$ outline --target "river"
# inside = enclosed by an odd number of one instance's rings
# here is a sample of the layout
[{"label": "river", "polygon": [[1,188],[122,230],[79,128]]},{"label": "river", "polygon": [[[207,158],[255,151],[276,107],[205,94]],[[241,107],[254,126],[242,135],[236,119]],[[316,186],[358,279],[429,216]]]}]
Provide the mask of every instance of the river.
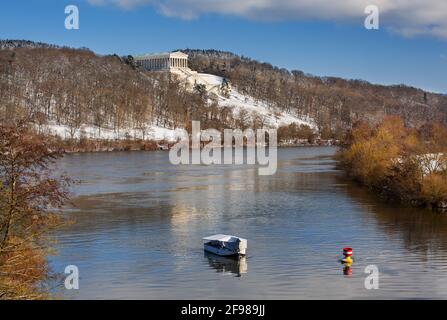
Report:
[{"label": "river", "polygon": [[[60,286],[56,291],[61,297],[71,299],[332,299],[447,298],[447,216],[429,211],[388,205],[381,202],[368,192],[344,178],[343,173],[336,170],[333,158],[336,149],[331,147],[278,149],[278,172],[272,176],[259,176],[256,166],[175,166],[168,163],[168,152],[116,152],[66,155],[58,164],[59,172],[65,172],[79,182],[72,187],[73,203],[64,213],[76,222],[55,233],[57,254],[49,257],[52,270],[63,273],[66,265],[77,265],[80,275],[80,290],[65,290]],[[240,260],[221,258],[203,253],[201,237],[217,233],[233,234],[248,239],[248,256]],[[368,264],[379,268],[379,289],[366,290],[364,283]],[[354,263],[348,271],[338,261],[345,245],[353,248]]]}]

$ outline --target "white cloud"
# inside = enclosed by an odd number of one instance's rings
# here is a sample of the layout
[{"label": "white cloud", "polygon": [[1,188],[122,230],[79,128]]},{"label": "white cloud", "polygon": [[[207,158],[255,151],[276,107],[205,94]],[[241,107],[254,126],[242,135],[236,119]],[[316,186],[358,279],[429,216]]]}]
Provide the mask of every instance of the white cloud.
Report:
[{"label": "white cloud", "polygon": [[114,4],[127,9],[131,9],[143,5],[154,5],[163,15],[188,19],[192,19],[208,13],[237,16],[258,20],[291,20],[314,19],[326,21],[345,22],[356,22],[362,25],[365,17],[364,10],[367,5],[375,4],[380,8],[380,20],[381,26],[407,36],[422,35],[429,35],[447,39],[447,0],[441,0],[87,0],[92,4],[99,5]]},{"label": "white cloud", "polygon": [[99,6],[109,4],[113,4],[125,9],[132,9],[138,6],[142,5],[146,5],[152,2],[153,1],[147,0],[88,0],[89,3],[93,5],[97,5]]}]

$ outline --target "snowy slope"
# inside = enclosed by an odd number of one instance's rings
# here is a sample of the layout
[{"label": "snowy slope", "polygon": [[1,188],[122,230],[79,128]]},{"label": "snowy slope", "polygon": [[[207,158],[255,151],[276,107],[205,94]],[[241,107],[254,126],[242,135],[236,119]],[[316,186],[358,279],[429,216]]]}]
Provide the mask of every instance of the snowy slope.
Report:
[{"label": "snowy slope", "polygon": [[[246,110],[251,117],[253,111],[262,116],[266,125],[272,127],[276,127],[293,123],[307,125],[312,128],[316,127],[312,119],[306,118],[301,118],[294,115],[270,109],[264,102],[256,102],[252,97],[241,94],[233,87],[228,98],[221,96],[218,89],[222,83],[223,78],[209,74],[203,74],[191,71],[187,72],[176,73],[180,79],[188,82],[190,89],[196,83],[205,84],[208,90],[216,94],[218,98],[218,105],[224,107],[232,107],[235,116],[242,110]],[[73,137],[78,139],[81,137],[92,139],[117,140],[130,139],[142,139],[143,135],[141,131],[133,128],[123,129],[118,132],[111,129],[100,128],[93,126],[83,126],[74,132]],[[159,141],[164,140],[172,142],[176,140],[176,136],[182,133],[180,129],[174,130],[153,125],[149,125],[144,135],[145,139]],[[72,138],[69,126],[51,124],[51,123],[40,129],[52,135],[56,135],[64,139]]]},{"label": "snowy slope", "polygon": [[[307,125],[312,128],[316,128],[314,121],[309,118],[301,118],[295,115],[282,112],[268,107],[266,103],[262,102],[256,102],[252,97],[241,94],[234,88],[232,88],[229,98],[226,98],[218,94],[218,102],[220,106],[234,107],[234,113],[237,114],[244,109],[250,114],[254,111],[265,117],[266,125],[276,127],[293,123]],[[218,87],[222,84],[223,78],[221,77],[209,74],[198,73],[195,78],[189,78],[195,80],[199,83],[203,83],[209,87],[214,88]],[[217,89],[212,91],[216,93]]]}]

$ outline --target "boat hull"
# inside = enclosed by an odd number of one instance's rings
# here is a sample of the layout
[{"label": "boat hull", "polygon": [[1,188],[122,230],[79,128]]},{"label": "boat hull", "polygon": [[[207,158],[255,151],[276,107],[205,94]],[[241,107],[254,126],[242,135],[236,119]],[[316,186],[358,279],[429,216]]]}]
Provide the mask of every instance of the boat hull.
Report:
[{"label": "boat hull", "polygon": [[237,256],[242,255],[237,252],[228,250],[228,249],[223,248],[219,248],[206,244],[204,244],[204,249],[207,253],[208,252],[221,256]]}]

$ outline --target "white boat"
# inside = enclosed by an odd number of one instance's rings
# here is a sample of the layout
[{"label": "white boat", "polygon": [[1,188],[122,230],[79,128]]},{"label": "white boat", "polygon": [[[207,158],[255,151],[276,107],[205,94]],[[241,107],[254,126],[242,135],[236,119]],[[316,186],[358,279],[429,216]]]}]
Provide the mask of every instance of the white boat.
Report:
[{"label": "white boat", "polygon": [[215,235],[203,238],[204,244],[204,250],[208,252],[222,256],[242,256],[246,255],[247,244],[247,240],[236,236],[220,234]]}]

